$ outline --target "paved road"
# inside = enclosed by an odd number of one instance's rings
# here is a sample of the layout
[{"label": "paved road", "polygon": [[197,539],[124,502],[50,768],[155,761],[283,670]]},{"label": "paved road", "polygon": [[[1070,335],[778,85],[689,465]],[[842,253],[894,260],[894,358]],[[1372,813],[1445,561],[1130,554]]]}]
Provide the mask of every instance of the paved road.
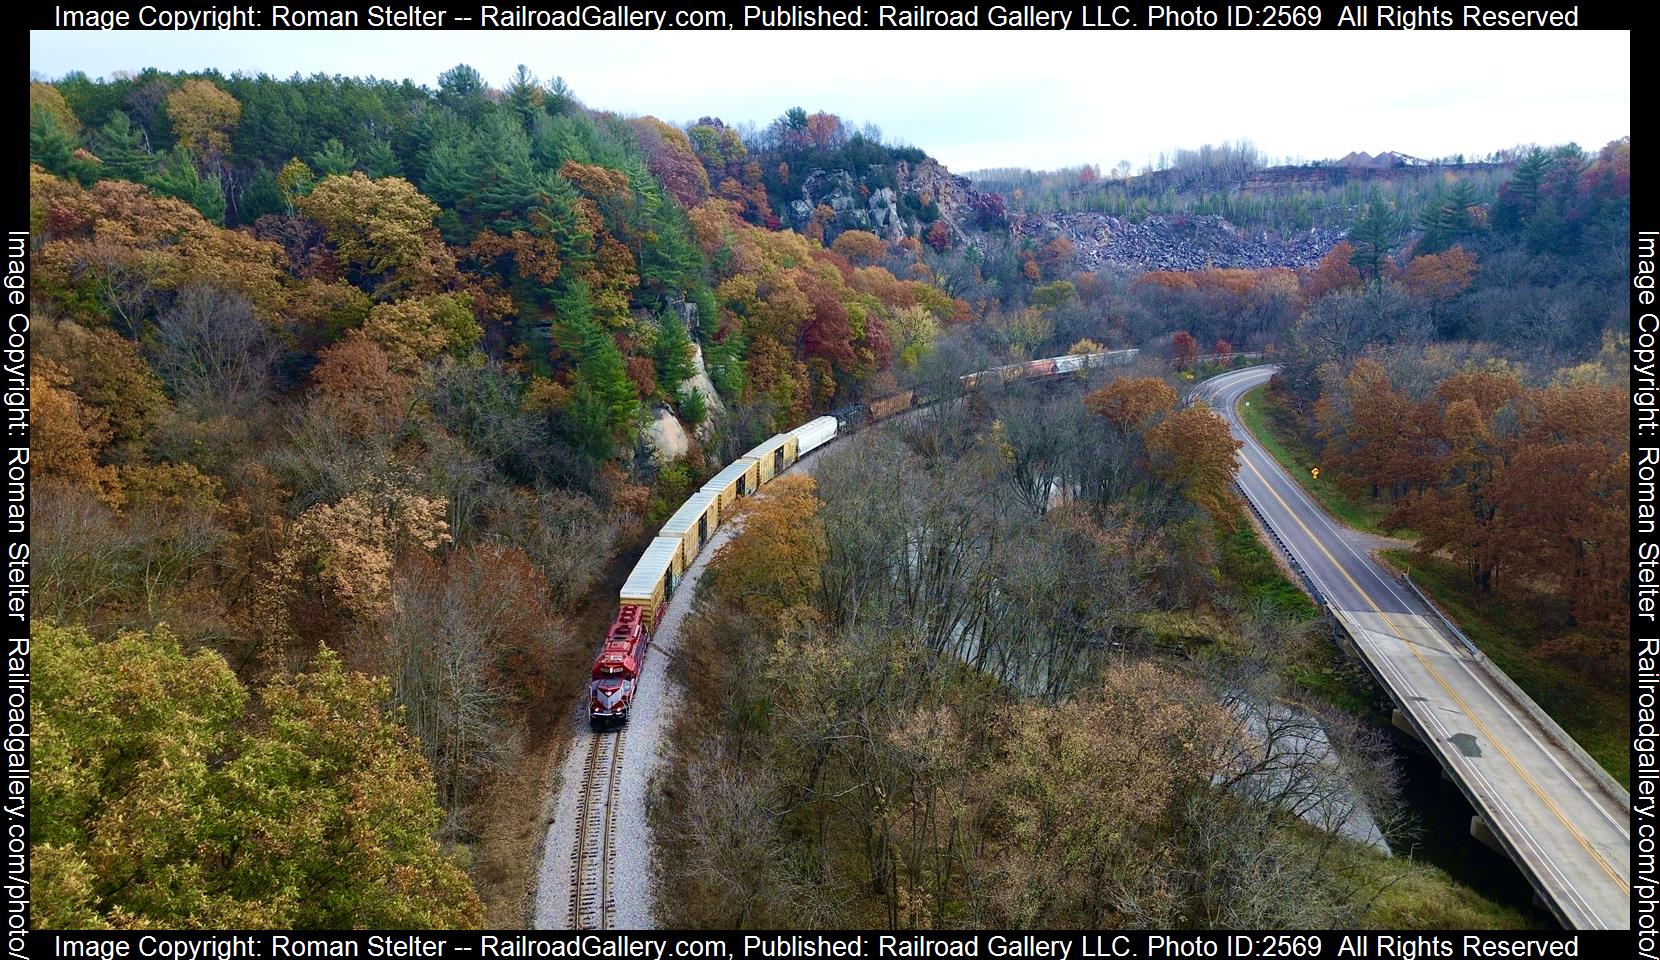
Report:
[{"label": "paved road", "polygon": [[1554,723],[1495,677],[1492,664],[1469,653],[1406,588],[1366,552],[1363,536],[1334,522],[1257,443],[1239,421],[1236,408],[1243,393],[1266,382],[1273,368],[1258,367],[1213,377],[1199,388],[1245,444],[1240,453],[1240,485],[1355,639],[1361,654],[1448,769],[1563,922],[1572,928],[1630,928],[1630,797],[1588,770],[1585,760],[1559,744],[1567,738]]}]

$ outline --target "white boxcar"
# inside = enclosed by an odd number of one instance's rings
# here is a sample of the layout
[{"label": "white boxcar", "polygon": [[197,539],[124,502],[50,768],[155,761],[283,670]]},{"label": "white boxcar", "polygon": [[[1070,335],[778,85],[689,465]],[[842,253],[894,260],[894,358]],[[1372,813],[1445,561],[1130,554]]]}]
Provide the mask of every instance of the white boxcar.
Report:
[{"label": "white boxcar", "polygon": [[680,542],[680,558],[684,567],[689,567],[694,559],[713,534],[721,521],[721,508],[718,489],[705,488],[691,495],[664,525],[659,536],[677,538]]},{"label": "white boxcar", "polygon": [[761,485],[767,483],[794,463],[798,456],[796,437],[790,433],[779,433],[751,449],[739,459],[753,459],[757,461],[759,473],[758,481]]},{"label": "white boxcar", "polygon": [[812,420],[793,431],[793,435],[798,439],[798,458],[803,457],[812,450],[831,440],[837,434],[838,422],[835,417],[823,416]]},{"label": "white boxcar", "polygon": [[735,499],[755,493],[760,484],[759,460],[749,457],[742,457],[729,465],[704,485],[704,490],[717,490],[723,514],[728,512]]},{"label": "white boxcar", "polygon": [[685,567],[680,558],[680,540],[674,537],[660,536],[653,539],[629,575],[619,594],[620,606],[642,606],[646,630],[654,630],[663,605],[667,603],[679,581]]},{"label": "white boxcar", "polygon": [[1140,352],[1136,347],[1124,350],[1110,351],[1087,355],[1085,359],[1085,365],[1092,368],[1132,363]]}]

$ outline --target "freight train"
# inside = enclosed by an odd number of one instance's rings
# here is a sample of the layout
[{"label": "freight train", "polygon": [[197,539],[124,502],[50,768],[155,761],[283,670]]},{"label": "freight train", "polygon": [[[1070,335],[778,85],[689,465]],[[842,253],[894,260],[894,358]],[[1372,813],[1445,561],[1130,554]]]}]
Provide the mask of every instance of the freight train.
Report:
[{"label": "freight train", "polygon": [[[669,601],[687,569],[740,498],[751,495],[798,461],[842,433],[932,402],[932,398],[911,389],[859,404],[851,405],[762,442],[722,470],[676,510],[647,547],[619,593],[619,608],[591,670],[589,720],[596,731],[626,721],[635,697],[645,655]],[[965,394],[1021,380],[1038,380],[1092,368],[1131,363],[1139,351],[1130,349],[1090,354],[1077,354],[997,367],[960,377],[960,385]]]}]

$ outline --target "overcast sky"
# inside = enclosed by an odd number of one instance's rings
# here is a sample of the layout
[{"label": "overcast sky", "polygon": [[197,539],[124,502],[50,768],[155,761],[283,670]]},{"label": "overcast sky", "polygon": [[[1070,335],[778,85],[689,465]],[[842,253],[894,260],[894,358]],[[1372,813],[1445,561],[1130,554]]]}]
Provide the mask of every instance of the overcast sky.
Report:
[{"label": "overcast sky", "polygon": [[1163,151],[1246,138],[1274,158],[1316,159],[1388,149],[1423,157],[1483,153],[1520,143],[1577,142],[1591,150],[1630,132],[1630,36],[1629,32],[1090,33],[1009,32],[664,32],[212,32],[31,32],[30,71],[52,79],[77,69],[95,77],[147,67],[288,75],[315,72],[402,79],[433,86],[439,72],[464,61],[499,87],[522,62],[544,79],[560,75],[587,106],[681,123],[711,114],[732,123],[769,121],[794,105],[833,112],[856,124],[875,123],[888,139],[915,144],[959,172],[998,165],[1050,169],[1084,163],[1144,165]]}]

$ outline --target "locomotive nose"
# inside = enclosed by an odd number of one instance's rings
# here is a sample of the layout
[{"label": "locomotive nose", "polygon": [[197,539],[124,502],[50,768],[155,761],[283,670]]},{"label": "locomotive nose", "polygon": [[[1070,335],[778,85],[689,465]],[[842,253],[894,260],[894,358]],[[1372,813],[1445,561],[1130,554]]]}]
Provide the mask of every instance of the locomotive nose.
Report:
[{"label": "locomotive nose", "polygon": [[591,696],[595,705],[604,709],[609,709],[618,704],[623,697],[626,689],[626,684],[618,681],[610,682],[597,682],[591,685]]}]

